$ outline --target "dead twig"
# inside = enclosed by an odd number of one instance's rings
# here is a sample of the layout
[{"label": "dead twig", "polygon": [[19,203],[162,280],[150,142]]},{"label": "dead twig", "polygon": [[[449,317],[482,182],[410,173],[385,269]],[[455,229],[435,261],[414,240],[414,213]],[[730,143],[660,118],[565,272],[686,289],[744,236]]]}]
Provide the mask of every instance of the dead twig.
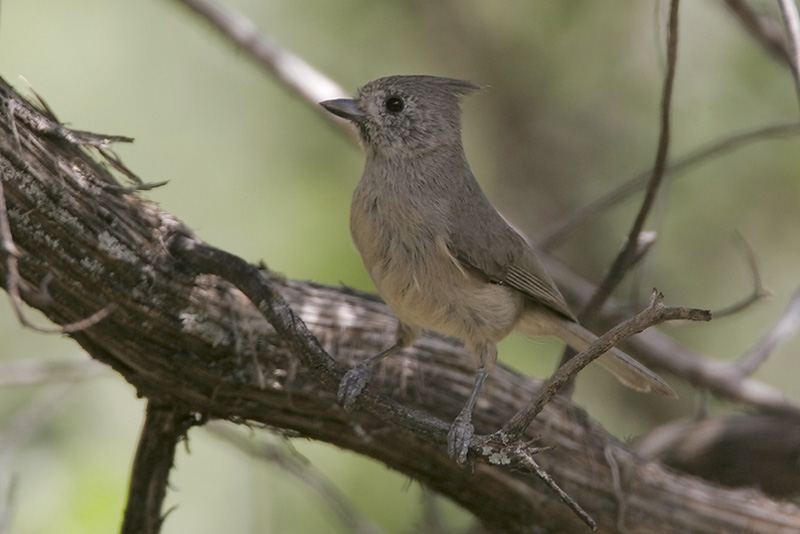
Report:
[{"label": "dead twig", "polygon": [[800,288],[794,294],[783,313],[768,332],[748,351],[735,362],[731,363],[731,367],[743,377],[748,376],[755,372],[758,368],[779,345],[795,335],[800,327]]},{"label": "dead twig", "polygon": [[797,452],[800,448],[800,426],[795,418],[763,414],[737,414],[720,417],[703,418],[697,421],[675,420],[658,427],[635,443],[635,451],[645,459],[659,461],[677,470],[729,487],[756,488],[779,499],[792,501],[800,492],[800,466],[797,461]]},{"label": "dead twig", "polygon": [[582,322],[590,322],[595,316],[630,268],[635,257],[640,234],[655,202],[665,175],[667,158],[670,142],[671,123],[670,119],[673,90],[677,61],[679,0],[671,0],[670,7],[667,41],[667,68],[662,92],[659,141],[652,175],[639,211],[629,232],[625,246],[615,259],[607,274],[580,315]]},{"label": "dead twig", "polygon": [[557,484],[550,474],[539,465],[534,459],[534,455],[549,450],[549,447],[542,447],[532,448],[525,444],[519,444],[509,456],[514,459],[509,465],[520,471],[534,474],[548,486],[559,498],[566,505],[586,524],[594,531],[597,530],[597,525],[594,519],[567,493]]},{"label": "dead twig", "polygon": [[98,134],[90,132],[70,129],[58,122],[53,112],[40,95],[30,88],[43,108],[44,112],[36,109],[25,102],[12,99],[6,100],[6,105],[9,115],[22,120],[32,129],[37,132],[59,138],[70,143],[81,146],[104,147],[117,142],[133,142],[133,138],[125,136]]},{"label": "dead twig", "polygon": [[554,375],[546,381],[535,398],[509,420],[501,430],[487,436],[474,437],[470,449],[477,454],[488,458],[491,463],[529,466],[531,472],[538,476],[585,522],[594,528],[594,522],[547,474],[542,471],[530,455],[526,444],[520,446],[519,439],[536,417],[544,408],[576,375],[579,371],[619,342],[648,328],[666,321],[677,320],[707,321],[711,319],[710,311],[680,307],[668,307],[663,305],[663,296],[655,290],[652,295],[650,305],[636,316],[608,331],[585,350],[561,365]]},{"label": "dead twig", "polygon": [[14,242],[9,221],[3,183],[0,180],[0,252],[5,258],[7,274],[6,281],[6,289],[10,297],[12,306],[19,321],[22,325],[37,331],[43,332],[60,333],[61,329],[49,329],[37,326],[29,322],[23,312],[23,300],[20,293],[21,278],[18,265],[18,259],[22,254]]},{"label": "dead twig", "polygon": [[[756,142],[800,133],[800,123],[793,121],[789,123],[781,123],[751,128],[726,136],[671,162],[666,169],[666,178],[673,179],[683,172],[694,166],[707,162],[716,157]],[[587,205],[574,211],[553,225],[537,242],[542,249],[552,249],[559,245],[578,228],[592,218],[616,205],[645,187],[653,173],[652,169],[634,175],[613,190]]]},{"label": "dead twig", "polygon": [[708,310],[680,307],[668,307],[663,305],[663,295],[654,290],[649,306],[637,315],[618,325],[601,336],[586,349],[559,367],[552,377],[546,381],[540,392],[533,401],[520,411],[497,433],[497,437],[507,443],[518,439],[547,403],[584,367],[622,341],[652,326],[674,320],[707,321],[711,319],[711,314]]},{"label": "dead twig", "polygon": [[[730,370],[728,364],[692,350],[677,342],[665,333],[655,329],[649,329],[627,340],[627,348],[647,365],[658,370],[662,370],[681,378],[702,390],[706,389],[716,397],[737,402],[768,413],[789,414],[800,420],[800,407],[797,402],[775,387],[754,379],[740,376]],[[594,285],[586,279],[578,275],[553,256],[542,251],[541,257],[548,271],[564,291],[569,301],[578,302],[587,300],[594,290]],[[607,324],[622,321],[627,316],[626,307],[620,301],[611,301],[605,311]]]},{"label": "dead twig", "polygon": [[752,289],[749,295],[740,301],[720,310],[716,310],[712,313],[716,319],[732,315],[741,311],[761,300],[769,296],[770,292],[764,287],[757,260],[753,250],[741,234],[737,234],[738,240],[741,244],[744,250],[746,259],[752,276]]},{"label": "dead twig", "polygon": [[731,12],[739,21],[745,29],[773,58],[778,59],[783,65],[791,66],[790,56],[783,30],[779,22],[774,18],[757,13],[747,0],[723,0]]}]

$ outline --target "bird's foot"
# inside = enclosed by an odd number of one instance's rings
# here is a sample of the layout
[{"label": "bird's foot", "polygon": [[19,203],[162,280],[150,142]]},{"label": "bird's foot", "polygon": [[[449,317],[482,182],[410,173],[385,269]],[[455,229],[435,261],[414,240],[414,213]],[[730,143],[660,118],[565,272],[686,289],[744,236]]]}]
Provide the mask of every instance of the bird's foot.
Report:
[{"label": "bird's foot", "polygon": [[365,386],[370,376],[370,366],[362,362],[351,369],[347,372],[340,383],[337,396],[339,403],[342,404],[346,411],[352,411],[356,399]]},{"label": "bird's foot", "polygon": [[474,432],[474,428],[471,422],[471,413],[462,411],[452,424],[448,433],[448,454],[459,464],[464,464],[467,458],[470,442]]}]

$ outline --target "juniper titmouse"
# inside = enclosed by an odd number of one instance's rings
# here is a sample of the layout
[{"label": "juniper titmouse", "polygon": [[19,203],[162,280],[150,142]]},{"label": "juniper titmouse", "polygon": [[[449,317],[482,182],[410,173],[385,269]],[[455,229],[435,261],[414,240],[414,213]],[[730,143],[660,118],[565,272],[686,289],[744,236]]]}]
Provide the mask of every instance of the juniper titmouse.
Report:
[{"label": "juniper titmouse", "polygon": [[[412,345],[423,327],[465,340],[466,347],[473,352],[478,369],[473,391],[448,434],[448,450],[460,462],[465,461],[472,432],[471,415],[480,387],[497,357],[496,343],[514,330],[530,335],[555,335],[579,351],[597,338],[577,322],[561,294],[526,241],[493,208],[470,170],[462,145],[459,98],[479,88],[470,82],[430,76],[391,76],[372,81],[360,89],[355,99],[333,99],[321,103],[327,110],[357,124],[366,154],[365,168],[352,200],[350,225],[352,238],[379,293],[400,319],[395,344],[351,370],[342,381],[338,397],[349,408],[366,383],[372,363]],[[640,391],[654,390],[673,397],[675,393],[662,379],[616,348],[597,359],[626,385]]]}]

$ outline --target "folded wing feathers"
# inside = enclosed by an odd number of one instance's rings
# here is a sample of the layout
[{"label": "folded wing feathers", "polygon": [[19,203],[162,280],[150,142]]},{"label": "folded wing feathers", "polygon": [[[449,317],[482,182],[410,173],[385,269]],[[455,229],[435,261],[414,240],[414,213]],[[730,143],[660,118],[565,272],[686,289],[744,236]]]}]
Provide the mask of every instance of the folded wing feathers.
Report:
[{"label": "folded wing feathers", "polygon": [[534,274],[527,270],[523,270],[512,264],[508,269],[505,279],[505,282],[516,289],[528,295],[533,299],[538,301],[570,319],[576,320],[560,292],[549,277],[545,278],[541,276]]}]

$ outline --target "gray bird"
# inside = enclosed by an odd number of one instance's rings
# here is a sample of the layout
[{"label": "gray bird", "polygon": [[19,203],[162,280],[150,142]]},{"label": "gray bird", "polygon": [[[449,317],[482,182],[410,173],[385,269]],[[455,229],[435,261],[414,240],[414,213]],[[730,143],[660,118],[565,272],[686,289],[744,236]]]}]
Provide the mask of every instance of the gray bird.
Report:
[{"label": "gray bird", "polygon": [[[480,89],[471,82],[439,77],[417,75],[384,77],[364,85],[353,99],[332,99],[320,103],[327,110],[356,124],[367,156],[364,171],[352,200],[350,224],[352,238],[379,293],[400,320],[394,345],[349,370],[339,388],[339,399],[349,410],[369,378],[372,364],[413,344],[424,327],[462,340],[474,356],[478,370],[473,389],[466,404],[451,427],[448,437],[448,452],[458,461],[464,463],[473,431],[471,416],[481,385],[498,357],[496,344],[514,330],[532,336],[555,335],[576,350],[583,350],[597,337],[579,324],[560,292],[529,245],[492,206],[473,175],[462,147],[460,97]],[[672,397],[676,394],[661,378],[616,348],[597,359],[625,385],[642,392],[653,390]]]}]

